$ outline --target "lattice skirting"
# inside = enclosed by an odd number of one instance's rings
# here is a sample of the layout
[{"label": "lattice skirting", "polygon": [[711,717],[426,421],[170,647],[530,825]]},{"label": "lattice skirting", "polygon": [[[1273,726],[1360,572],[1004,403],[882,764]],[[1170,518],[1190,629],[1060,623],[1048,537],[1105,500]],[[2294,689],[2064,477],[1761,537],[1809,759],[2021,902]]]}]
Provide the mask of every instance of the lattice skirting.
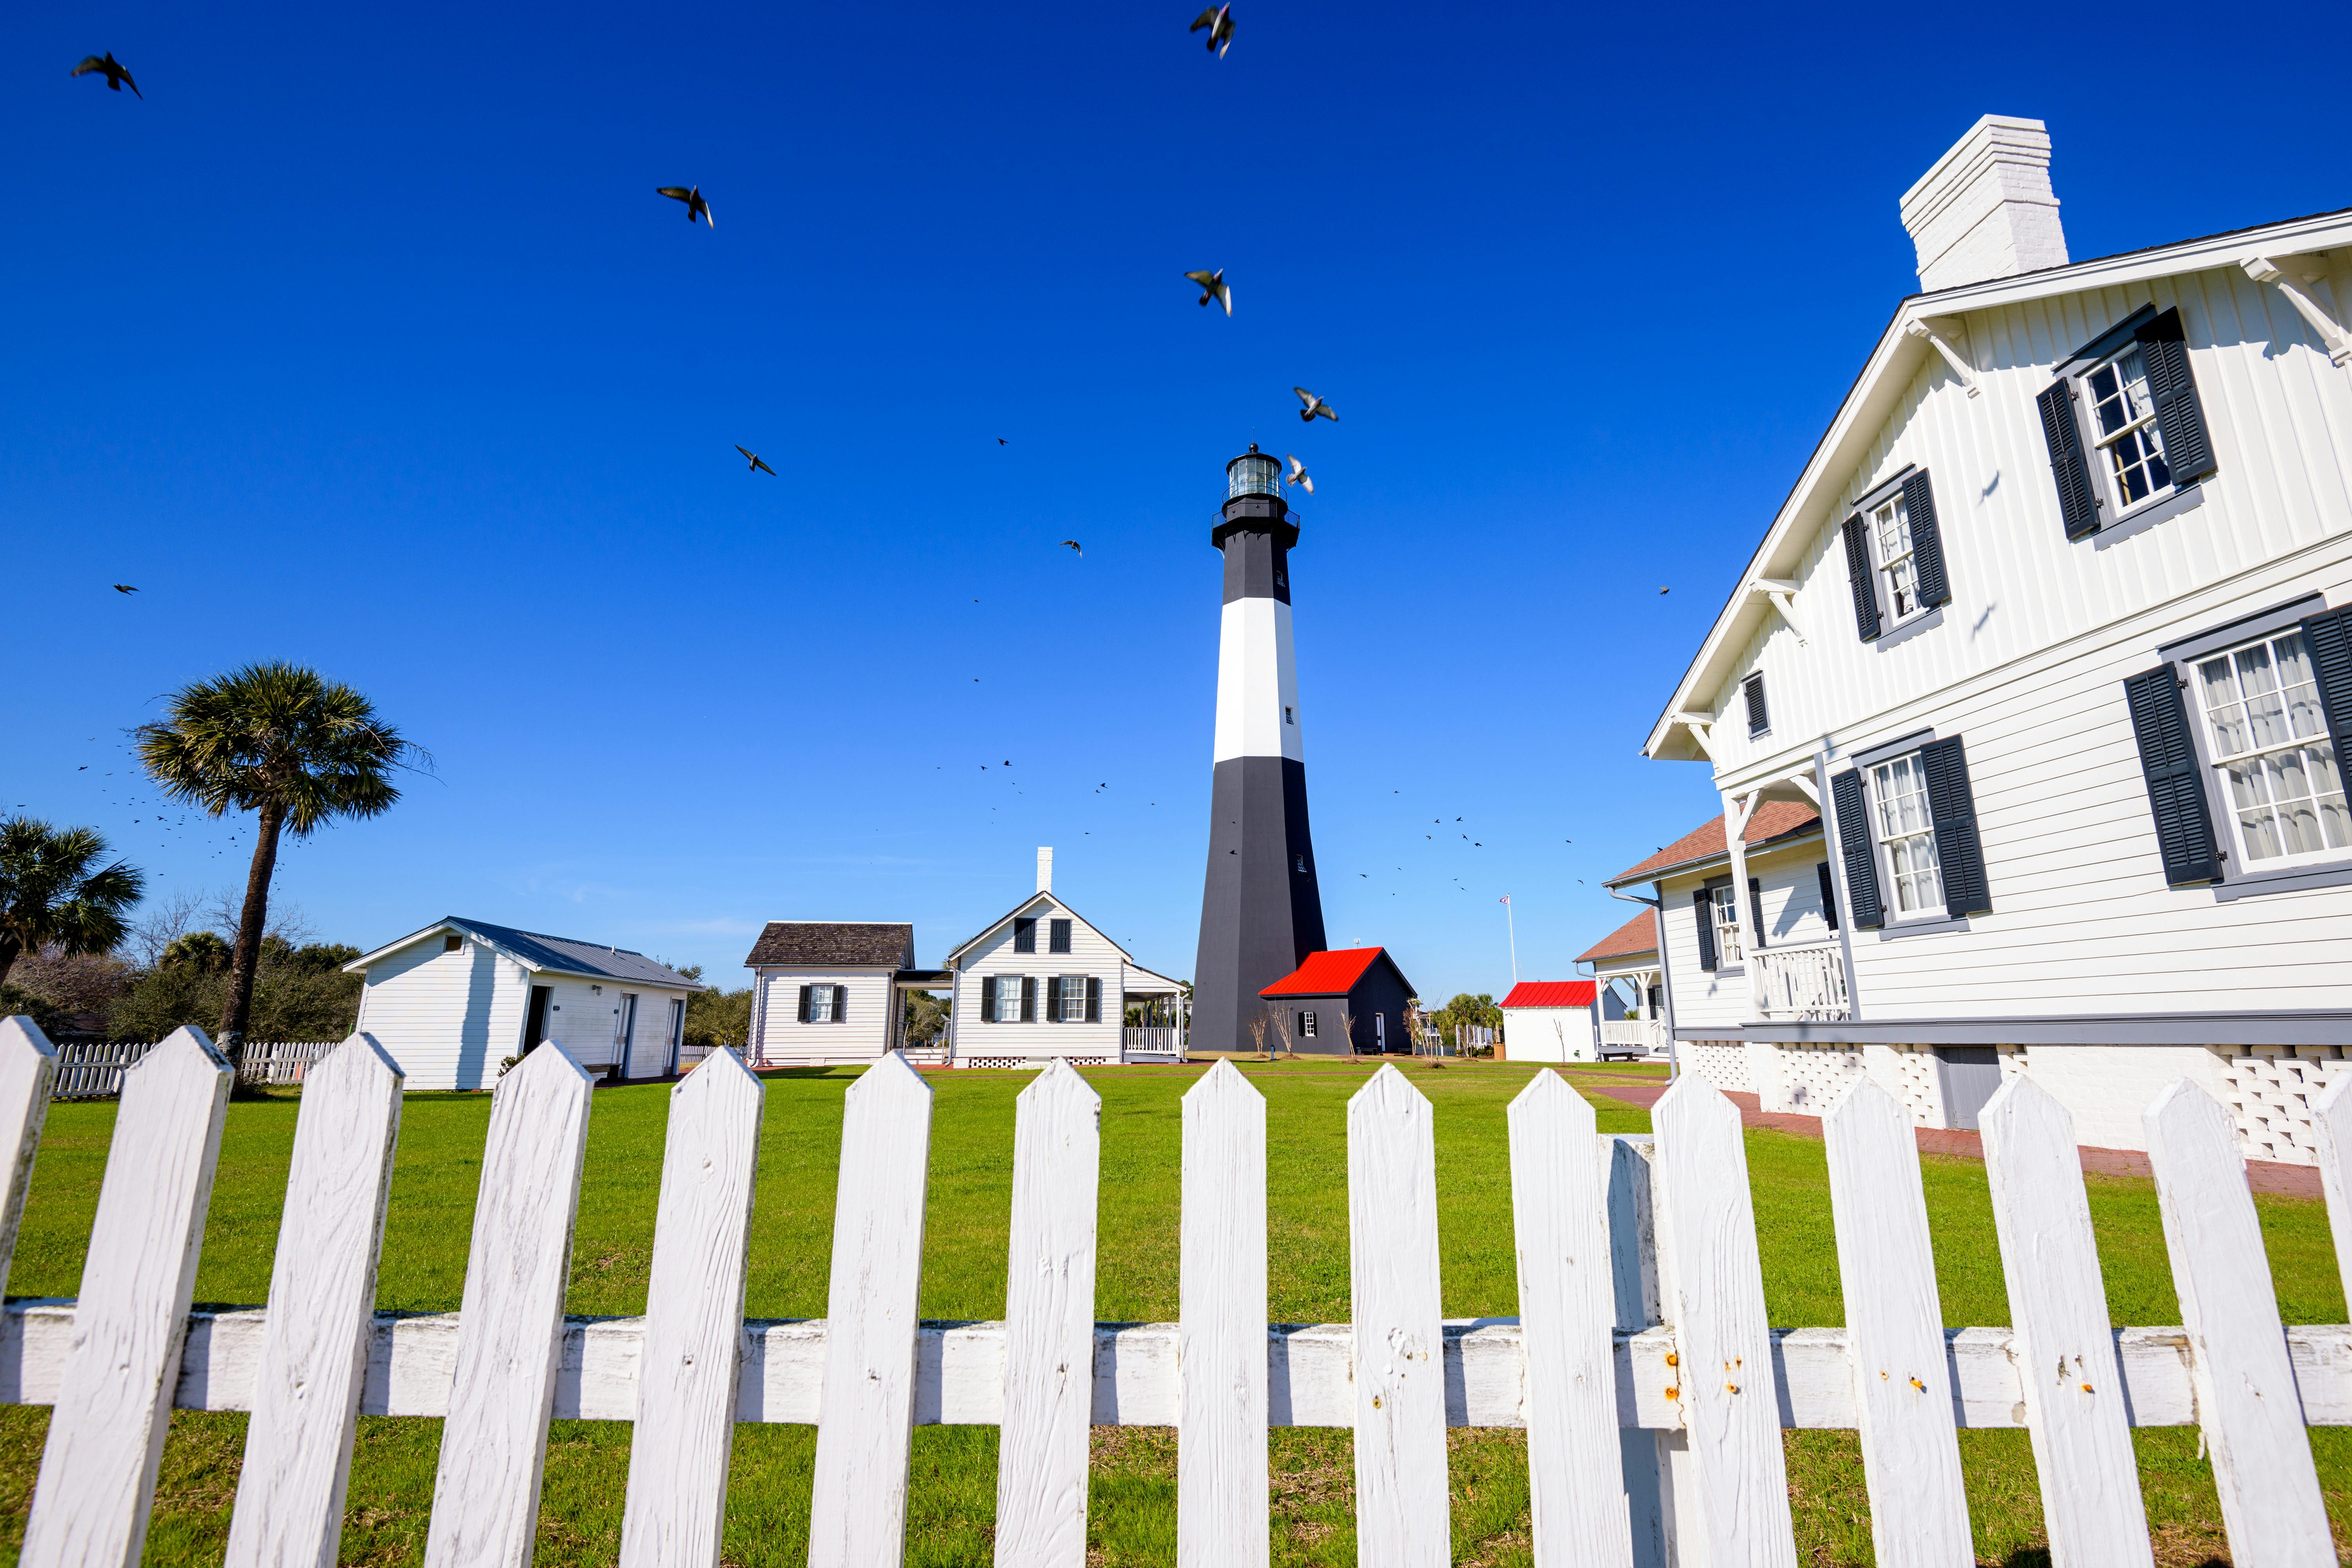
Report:
[{"label": "lattice skirting", "polygon": [[2352,1068],[2336,1047],[2252,1047],[2216,1049],[2220,1072],[2216,1096],[2233,1111],[2246,1158],[2304,1164],[2315,1164],[2319,1152],[2312,1124],[2311,1109],[2330,1084]]},{"label": "lattice skirting", "polygon": [[1930,1047],[1916,1046],[1886,1047],[1882,1083],[1906,1109],[1915,1127],[1941,1128],[1948,1125],[1935,1054]]},{"label": "lattice skirting", "polygon": [[959,1068],[1042,1069],[1055,1059],[1065,1059],[1073,1067],[1099,1067],[1116,1065],[1113,1058],[1103,1056],[1080,1056],[1057,1058],[1051,1056],[973,1056],[960,1058],[955,1064]]},{"label": "lattice skirting", "polygon": [[1678,1043],[1677,1053],[1682,1064],[1718,1089],[1727,1092],[1749,1092],[1753,1087],[1748,1067],[1748,1046],[1743,1042],[1717,1041],[1688,1041]]},{"label": "lattice skirting", "polygon": [[1801,1114],[1821,1116],[1850,1084],[1864,1075],[1862,1047],[1853,1045],[1787,1043],[1773,1047],[1788,1102],[1785,1109]]}]

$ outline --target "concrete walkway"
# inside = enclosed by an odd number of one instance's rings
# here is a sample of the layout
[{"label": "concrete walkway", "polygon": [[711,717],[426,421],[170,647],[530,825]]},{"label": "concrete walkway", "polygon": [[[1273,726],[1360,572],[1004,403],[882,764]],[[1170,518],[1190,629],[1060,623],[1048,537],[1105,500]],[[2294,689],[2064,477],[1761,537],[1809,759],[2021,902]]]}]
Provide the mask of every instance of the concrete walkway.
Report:
[{"label": "concrete walkway", "polygon": [[[2325,1196],[2316,1167],[2251,1160],[2247,1164],[2250,1186],[2257,1194],[2310,1199]],[[1757,1095],[1732,1091],[1727,1096],[1740,1107],[1743,1124],[1817,1139],[1822,1134],[1819,1117],[1762,1111]],[[2089,1174],[2148,1178],[2152,1173],[2146,1152],[2084,1146],[2078,1148],[2083,1170]],[[1974,1131],[1915,1128],[1917,1146],[1922,1152],[1978,1160],[1983,1157],[1980,1135]],[[1598,1093],[1648,1110],[1665,1093],[1665,1084],[1600,1081],[1579,1074],[1576,1082]]]}]

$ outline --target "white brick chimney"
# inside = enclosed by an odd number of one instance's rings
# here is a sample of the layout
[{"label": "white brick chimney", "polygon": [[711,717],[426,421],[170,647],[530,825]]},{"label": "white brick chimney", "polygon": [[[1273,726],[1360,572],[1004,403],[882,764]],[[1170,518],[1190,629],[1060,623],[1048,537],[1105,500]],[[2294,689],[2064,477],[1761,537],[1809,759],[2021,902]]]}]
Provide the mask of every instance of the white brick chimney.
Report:
[{"label": "white brick chimney", "polygon": [[1053,862],[1054,849],[1050,847],[1041,847],[1037,849],[1036,863],[1036,892],[1048,893],[1052,891]]},{"label": "white brick chimney", "polygon": [[2065,264],[2069,258],[2048,171],[2052,143],[2042,121],[1986,114],[1900,200],[1901,219],[1916,243],[1922,289],[1930,292]]}]

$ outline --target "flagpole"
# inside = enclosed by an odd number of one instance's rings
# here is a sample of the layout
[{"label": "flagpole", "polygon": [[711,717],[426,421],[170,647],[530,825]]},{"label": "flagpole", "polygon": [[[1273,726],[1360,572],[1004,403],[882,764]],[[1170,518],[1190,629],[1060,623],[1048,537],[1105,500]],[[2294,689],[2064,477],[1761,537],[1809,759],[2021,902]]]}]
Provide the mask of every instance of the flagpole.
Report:
[{"label": "flagpole", "polygon": [[1505,906],[1507,912],[1507,930],[1509,934],[1511,963],[1514,986],[1520,983],[1516,957],[1515,918],[1509,896],[1505,894],[1500,900]]}]

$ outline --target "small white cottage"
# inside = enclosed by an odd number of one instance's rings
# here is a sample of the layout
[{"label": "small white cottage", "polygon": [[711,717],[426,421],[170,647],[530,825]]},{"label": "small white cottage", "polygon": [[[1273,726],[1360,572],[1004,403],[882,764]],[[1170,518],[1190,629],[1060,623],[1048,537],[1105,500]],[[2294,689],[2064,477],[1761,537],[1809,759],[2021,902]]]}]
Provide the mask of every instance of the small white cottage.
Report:
[{"label": "small white cottage", "polygon": [[764,1066],[814,1066],[871,1063],[904,1045],[905,991],[944,984],[945,975],[915,970],[913,927],[902,922],[769,921],[744,963],[754,973],[754,1002],[751,1030],[751,1059]]},{"label": "small white cottage", "polygon": [[403,1068],[408,1089],[478,1089],[493,1086],[502,1062],[543,1043],[555,1045],[588,1070],[620,1079],[659,1079],[674,1071],[682,1040],[687,996],[705,986],[633,950],[449,917],[373,951],[344,966],[365,978],[356,1030],[372,1035]]}]

